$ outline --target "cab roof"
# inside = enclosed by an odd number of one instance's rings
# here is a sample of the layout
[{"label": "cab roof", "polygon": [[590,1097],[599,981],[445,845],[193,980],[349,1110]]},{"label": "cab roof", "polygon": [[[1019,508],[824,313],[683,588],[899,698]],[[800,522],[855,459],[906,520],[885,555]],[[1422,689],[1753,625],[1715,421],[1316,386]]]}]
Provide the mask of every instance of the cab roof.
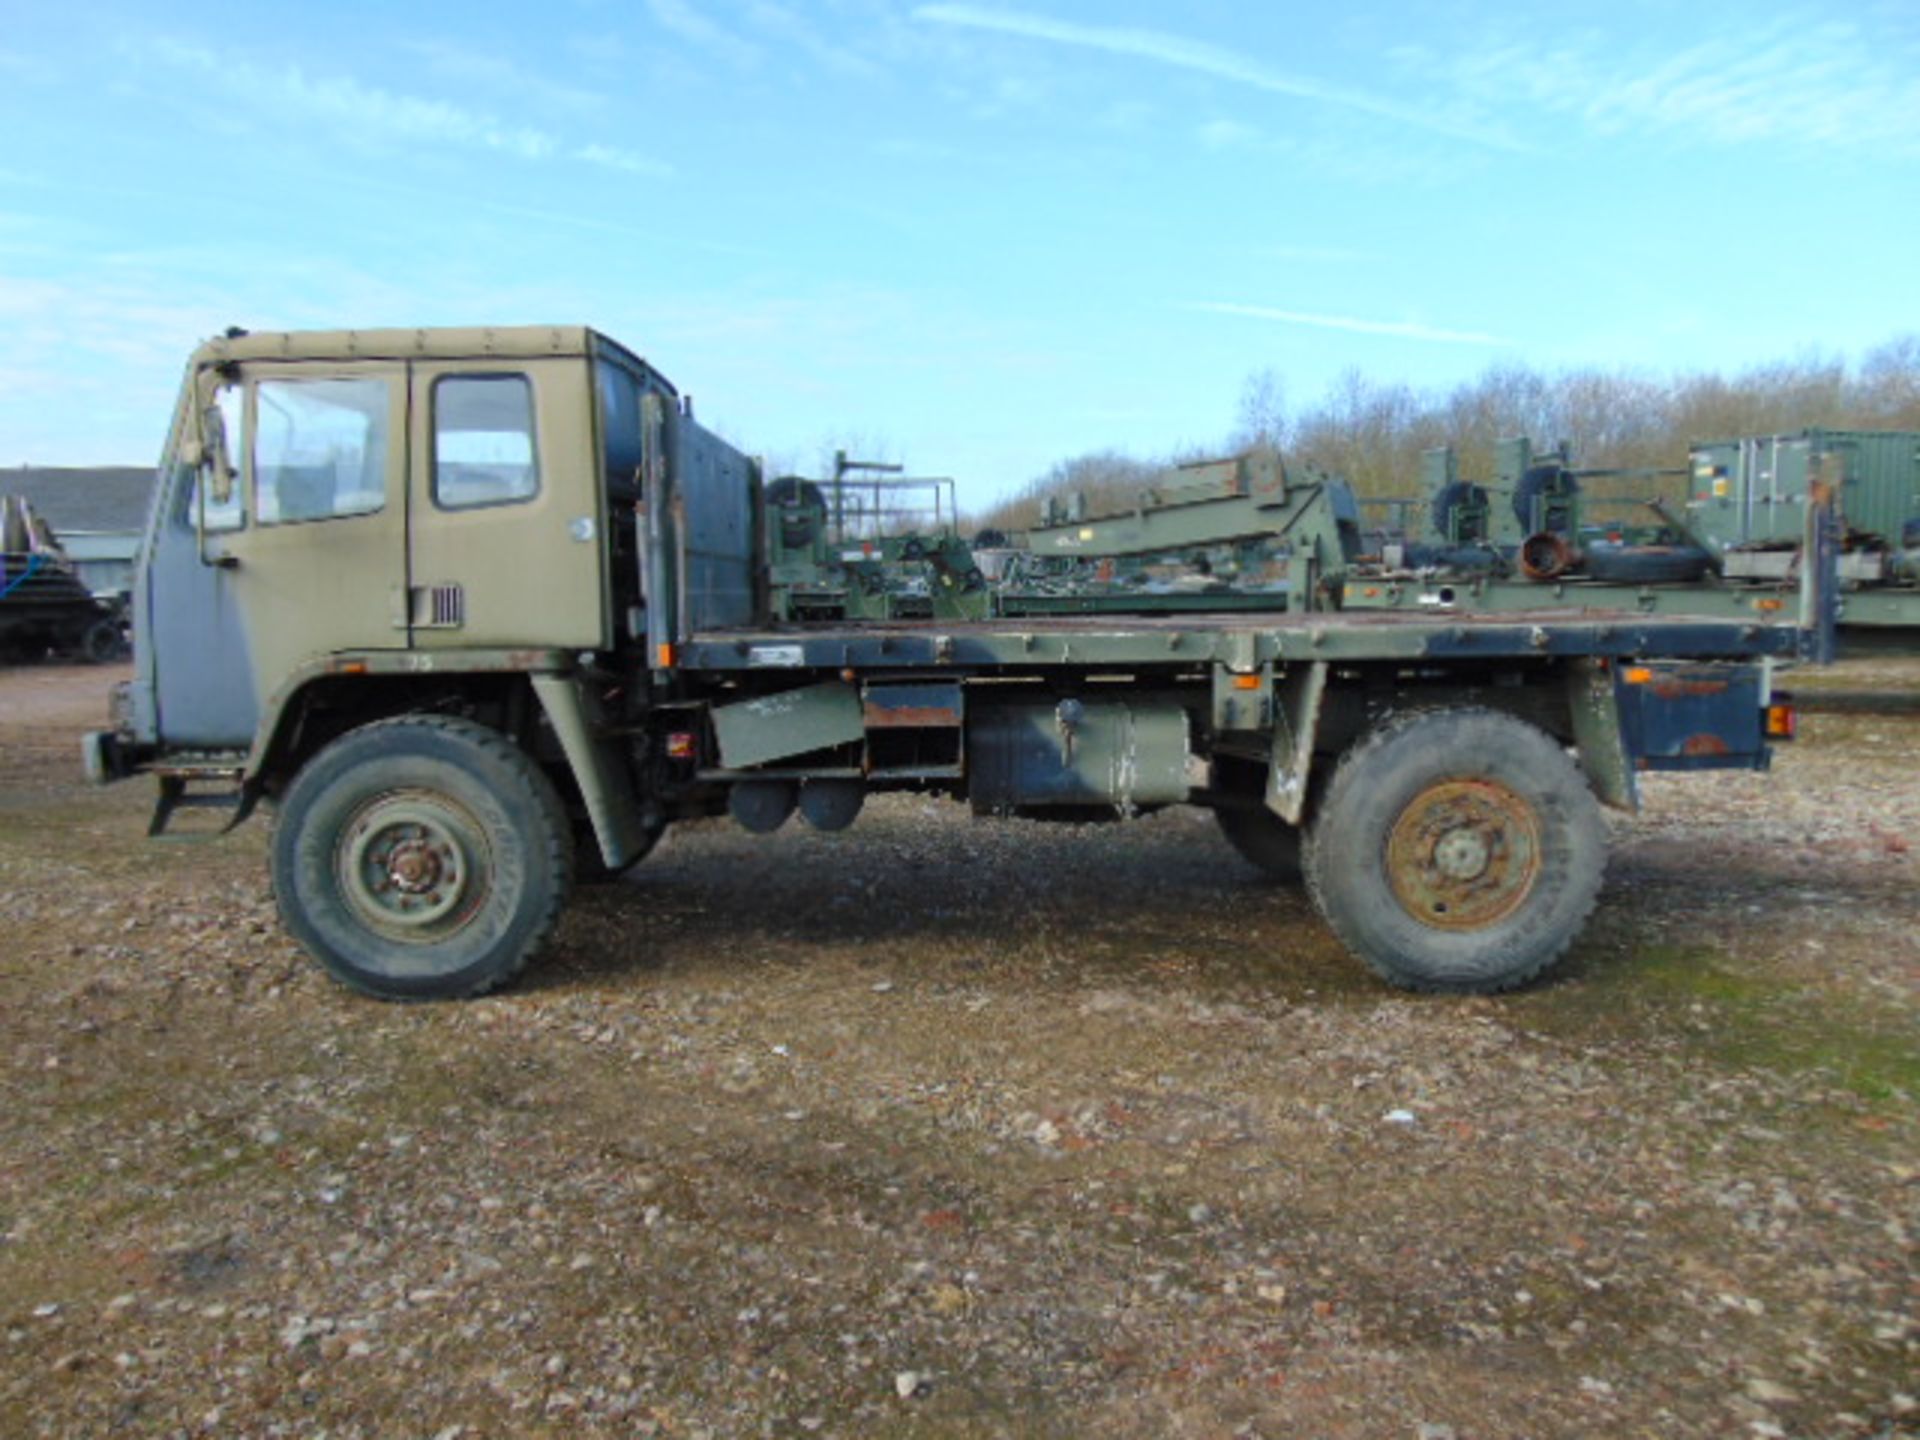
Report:
[{"label": "cab roof", "polygon": [[195,367],[229,362],[310,360],[521,359],[560,356],[603,356],[647,373],[666,385],[665,378],[618,342],[589,327],[574,325],[534,326],[398,328],[383,329],[239,332],[206,340],[194,354]]}]

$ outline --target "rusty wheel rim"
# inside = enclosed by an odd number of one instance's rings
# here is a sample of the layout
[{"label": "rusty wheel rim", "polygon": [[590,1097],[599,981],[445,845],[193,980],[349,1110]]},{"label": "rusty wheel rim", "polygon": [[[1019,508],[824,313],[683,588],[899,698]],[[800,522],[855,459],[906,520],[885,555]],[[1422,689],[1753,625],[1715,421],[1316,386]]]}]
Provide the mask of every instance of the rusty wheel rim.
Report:
[{"label": "rusty wheel rim", "polygon": [[1386,863],[1392,893],[1408,915],[1425,924],[1448,930],[1469,930],[1491,926],[1515,912],[1530,895],[1541,872],[1541,845],[1535,808],[1517,792],[1496,780],[1449,780],[1424,789],[1409,802],[1396,821],[1386,843]]}]

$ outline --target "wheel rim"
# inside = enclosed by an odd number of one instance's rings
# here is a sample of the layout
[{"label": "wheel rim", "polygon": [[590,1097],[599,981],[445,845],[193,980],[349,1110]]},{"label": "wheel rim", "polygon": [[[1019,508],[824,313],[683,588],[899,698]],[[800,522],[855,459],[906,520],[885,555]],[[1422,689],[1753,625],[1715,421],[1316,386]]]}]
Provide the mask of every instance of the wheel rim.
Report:
[{"label": "wheel rim", "polygon": [[484,828],[468,810],[447,796],[421,789],[381,794],[360,807],[343,828],[333,864],[340,891],[355,915],[372,929],[394,940],[422,944],[435,942],[465,927],[479,910],[487,895],[491,858]]},{"label": "wheel rim", "polygon": [[1387,839],[1386,868],[1394,896],[1410,916],[1428,925],[1451,930],[1471,930],[1496,923],[1516,911],[1533,891],[1542,867],[1538,818],[1532,805],[1516,791],[1492,779],[1450,780],[1423,789],[1402,811]]}]

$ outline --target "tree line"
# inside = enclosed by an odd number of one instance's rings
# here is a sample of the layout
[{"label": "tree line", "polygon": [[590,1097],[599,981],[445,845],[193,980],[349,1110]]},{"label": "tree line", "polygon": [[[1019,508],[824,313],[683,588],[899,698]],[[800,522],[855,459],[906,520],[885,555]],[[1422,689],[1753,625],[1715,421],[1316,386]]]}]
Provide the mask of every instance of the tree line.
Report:
[{"label": "tree line", "polygon": [[[1526,434],[1541,448],[1568,441],[1575,467],[1653,472],[1594,487],[1597,494],[1681,495],[1688,447],[1693,442],[1788,432],[1806,428],[1920,430],[1920,332],[1879,345],[1854,361],[1820,355],[1767,363],[1729,374],[1702,371],[1661,378],[1630,369],[1581,368],[1549,371],[1521,364],[1499,364],[1449,389],[1427,389],[1372,379],[1356,368],[1343,373],[1314,403],[1295,407],[1279,371],[1257,370],[1243,384],[1236,427],[1211,454],[1233,453],[1260,444],[1277,447],[1291,466],[1312,466],[1347,478],[1363,498],[1418,495],[1422,451],[1452,444],[1464,478],[1491,477],[1496,440]],[[979,526],[1014,530],[1036,524],[1047,498],[1085,491],[1091,514],[1126,507],[1157,470],[1203,457],[1195,452],[1147,459],[1104,450],[1066,459],[974,518]]]}]

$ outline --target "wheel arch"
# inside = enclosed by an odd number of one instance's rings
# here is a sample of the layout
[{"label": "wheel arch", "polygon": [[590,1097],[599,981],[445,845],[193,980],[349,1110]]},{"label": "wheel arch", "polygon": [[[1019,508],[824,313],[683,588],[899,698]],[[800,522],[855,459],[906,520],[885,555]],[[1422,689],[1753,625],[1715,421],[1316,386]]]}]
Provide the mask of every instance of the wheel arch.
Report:
[{"label": "wheel arch", "polygon": [[[604,865],[619,870],[646,852],[658,836],[642,811],[626,755],[611,739],[596,694],[559,656],[510,652],[424,659],[411,652],[333,655],[301,668],[269,697],[246,766],[245,783],[259,793],[276,794],[333,741],[365,725],[413,714],[451,713],[478,719],[536,755],[563,796],[587,817]],[[543,718],[554,744],[536,744],[536,717]]]},{"label": "wheel arch", "polygon": [[[1573,750],[1576,763],[1597,799],[1612,808],[1633,811],[1639,804],[1633,762],[1620,721],[1611,663],[1599,659],[1573,658],[1466,678],[1451,673],[1409,677],[1400,663],[1345,668],[1319,661],[1277,678],[1266,805],[1287,824],[1307,825],[1322,782],[1345,754],[1382,727],[1415,713],[1468,708],[1494,711],[1530,725]],[[1226,752],[1253,760],[1251,752]]]}]

